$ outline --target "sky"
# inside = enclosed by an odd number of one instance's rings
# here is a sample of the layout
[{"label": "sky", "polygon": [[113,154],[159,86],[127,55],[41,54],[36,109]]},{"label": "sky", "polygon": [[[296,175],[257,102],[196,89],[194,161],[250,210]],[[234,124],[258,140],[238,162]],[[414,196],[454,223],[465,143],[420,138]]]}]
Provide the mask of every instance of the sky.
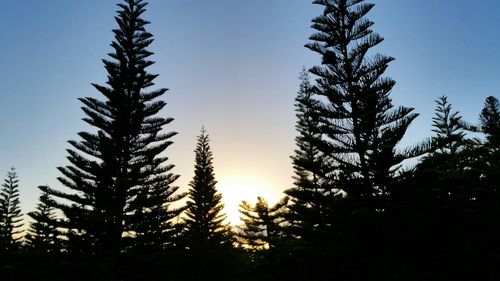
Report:
[{"label": "sky", "polygon": [[[156,80],[156,86],[170,89],[164,98],[168,103],[161,115],[176,119],[164,130],[179,132],[166,152],[175,173],[181,175],[176,184],[186,191],[194,172],[194,150],[201,127],[205,127],[211,138],[216,179],[231,222],[236,223],[238,218],[237,207],[241,200],[254,201],[258,194],[275,203],[293,183],[293,171],[290,158],[294,149],[295,126],[294,100],[298,87],[298,74],[303,66],[310,67],[320,63],[320,57],[304,47],[313,31],[310,27],[310,20],[321,13],[321,8],[306,0],[150,0],[143,18],[151,22],[148,29],[156,38],[150,48],[155,54],[152,58],[156,63],[149,70],[160,75]],[[33,211],[40,193],[37,185],[48,185],[60,189],[64,188],[56,179],[60,174],[55,167],[67,165],[67,140],[78,139],[77,132],[91,130],[84,122],[79,97],[101,97],[89,83],[103,84],[107,78],[101,61],[111,50],[112,32],[117,1],[107,0],[0,0],[1,9],[0,28],[0,178],[14,165],[19,175],[22,207],[24,212]],[[396,57],[385,74],[398,82],[392,92],[393,104],[413,107],[420,115],[409,130],[401,146],[417,143],[430,135],[435,98],[446,94],[456,110],[460,110],[466,121],[477,122],[485,97],[500,93],[500,40],[498,28],[500,24],[500,2],[493,0],[472,1],[458,0],[377,0],[375,8],[367,15],[375,24],[373,29],[386,39],[373,51]]]}]

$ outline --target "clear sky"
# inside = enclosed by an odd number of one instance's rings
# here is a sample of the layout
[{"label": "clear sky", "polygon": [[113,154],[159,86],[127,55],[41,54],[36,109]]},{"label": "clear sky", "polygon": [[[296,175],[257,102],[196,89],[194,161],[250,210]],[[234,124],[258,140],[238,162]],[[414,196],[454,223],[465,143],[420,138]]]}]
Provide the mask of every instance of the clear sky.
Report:
[{"label": "clear sky", "polygon": [[[298,86],[298,73],[303,65],[307,67],[320,63],[320,57],[303,47],[311,33],[310,20],[322,11],[308,0],[150,0],[144,18],[152,22],[148,29],[156,38],[150,49],[156,54],[151,58],[157,63],[149,70],[160,75],[155,84],[171,89],[165,97],[168,104],[162,114],[176,119],[164,129],[180,133],[166,152],[180,177],[177,184],[185,189],[193,174],[195,139],[203,125],[211,136],[216,176],[232,222],[237,220],[236,207],[241,199],[253,201],[257,195],[262,195],[274,203],[293,182],[290,156],[294,150],[295,122],[293,103]],[[0,174],[3,178],[11,166],[16,167],[19,177],[23,212],[32,211],[39,195],[36,186],[46,184],[59,188],[57,166],[66,165],[67,139],[77,139],[76,133],[90,128],[80,119],[84,116],[77,98],[88,96],[101,98],[89,83],[105,83],[106,74],[101,61],[111,49],[112,29],[117,27],[113,19],[117,1],[107,0],[0,0]],[[374,30],[387,39],[375,50],[397,58],[386,74],[398,81],[392,95],[395,104],[415,107],[421,115],[410,128],[404,143],[415,143],[429,135],[435,99],[444,93],[468,121],[476,122],[485,97],[498,94],[500,87],[500,16],[500,2],[495,0],[467,1],[463,0],[377,0],[375,9],[367,16],[375,22]]]}]

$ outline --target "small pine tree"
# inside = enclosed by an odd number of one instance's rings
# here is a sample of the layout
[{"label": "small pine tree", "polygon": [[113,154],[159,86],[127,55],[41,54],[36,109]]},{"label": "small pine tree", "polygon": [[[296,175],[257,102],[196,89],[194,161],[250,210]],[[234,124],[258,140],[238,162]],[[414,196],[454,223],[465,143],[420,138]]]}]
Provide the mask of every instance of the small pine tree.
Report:
[{"label": "small pine tree", "polygon": [[432,131],[436,133],[434,140],[439,152],[445,153],[456,154],[459,150],[466,142],[465,136],[466,136],[465,132],[467,125],[463,122],[459,112],[452,112],[452,106],[448,101],[446,96],[441,96],[436,102],[437,106],[435,114],[433,118],[433,125],[434,129]]},{"label": "small pine tree", "polygon": [[28,214],[33,220],[28,231],[28,235],[26,237],[28,245],[37,251],[48,253],[56,253],[61,250],[61,242],[58,237],[59,232],[55,226],[57,219],[54,207],[51,206],[51,198],[47,193],[43,193],[40,197],[35,211],[28,213]]},{"label": "small pine tree", "polygon": [[23,230],[22,229],[23,224],[22,221],[22,217],[20,205],[18,185],[18,175],[13,167],[9,171],[0,191],[0,249],[8,252],[9,251],[15,249],[19,244],[22,237]]},{"label": "small pine tree", "polygon": [[273,206],[269,206],[266,200],[259,196],[255,205],[253,206],[246,201],[242,201],[240,205],[240,212],[242,215],[241,219],[244,224],[241,228],[242,233],[238,235],[242,244],[249,249],[253,250],[274,249],[286,236],[284,230],[286,220],[285,216],[287,209],[289,198],[285,197]]},{"label": "small pine tree", "polygon": [[480,119],[482,131],[486,134],[488,143],[494,146],[500,146],[500,105],[498,99],[492,96],[491,96],[486,99],[484,107],[480,115]]},{"label": "small pine tree", "polygon": [[222,196],[217,192],[213,164],[213,158],[209,143],[209,138],[204,129],[202,129],[195,152],[195,174],[193,179],[190,183],[190,188],[188,196],[186,219],[187,234],[190,248],[209,248],[229,242],[228,236],[230,233],[226,224],[224,224],[226,216],[222,211],[224,206],[221,201]]}]

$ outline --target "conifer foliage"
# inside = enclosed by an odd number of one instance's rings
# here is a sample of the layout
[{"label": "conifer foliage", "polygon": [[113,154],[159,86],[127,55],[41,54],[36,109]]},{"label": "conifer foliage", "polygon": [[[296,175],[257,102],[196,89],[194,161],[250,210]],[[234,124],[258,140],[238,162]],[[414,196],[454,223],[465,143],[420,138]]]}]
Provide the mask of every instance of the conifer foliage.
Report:
[{"label": "conifer foliage", "polygon": [[482,130],[486,135],[488,142],[492,145],[496,146],[500,146],[500,105],[498,99],[492,96],[491,96],[486,99],[484,107],[480,115],[480,118]]},{"label": "conifer foliage", "polygon": [[226,216],[222,211],[224,206],[221,201],[222,195],[216,191],[216,182],[213,164],[213,158],[211,149],[209,143],[209,136],[203,128],[198,138],[197,145],[195,152],[195,168],[193,180],[189,184],[190,188],[188,196],[186,219],[187,234],[190,246],[195,249],[200,248],[212,248],[228,242],[229,234],[228,226],[224,222]]},{"label": "conifer foliage", "polygon": [[275,247],[286,238],[285,230],[286,224],[285,215],[287,211],[287,206],[289,198],[285,197],[273,206],[269,206],[266,200],[262,197],[258,197],[254,207],[246,201],[243,201],[240,205],[240,212],[242,215],[241,219],[243,223],[242,232],[239,236],[240,239],[243,244],[251,249],[256,250],[271,249]]},{"label": "conifer foliage", "polygon": [[17,174],[14,168],[11,168],[7,175],[7,176],[2,185],[0,191],[0,251],[9,251],[14,249],[19,246],[19,242],[22,237],[21,233],[23,232],[21,228],[23,227],[20,205]]},{"label": "conifer foliage", "polygon": [[[111,60],[103,60],[108,76],[107,86],[92,84],[102,95],[103,101],[90,97],[80,99],[85,116],[83,120],[94,128],[96,132],[80,132],[81,141],[68,141],[73,148],[68,150],[70,166],[58,168],[63,176],[58,180],[72,192],[61,191],[44,186],[41,190],[59,199],[54,205],[63,212],[65,217],[60,226],[66,229],[70,245],[77,245],[78,251],[84,250],[91,254],[108,253],[117,253],[133,245],[125,241],[131,236],[139,236],[141,245],[162,245],[161,237],[170,225],[166,220],[178,214],[179,210],[171,210],[167,209],[169,203],[178,199],[174,194],[178,187],[171,186],[178,176],[170,172],[173,166],[167,163],[167,158],[162,154],[173,142],[169,139],[177,133],[171,132],[162,132],[162,128],[174,119],[157,116],[167,103],[159,99],[168,89],[149,90],[158,75],[149,73],[146,69],[155,62],[148,59],[153,53],[146,49],[153,42],[152,35],[144,29],[149,22],[141,18],[147,4],[141,0],[126,0],[119,5],[118,14],[115,18],[119,28],[113,30],[115,39],[112,43],[113,52],[109,54]],[[147,226],[142,222],[149,220]]]},{"label": "conifer foliage", "polygon": [[335,196],[337,191],[333,189],[329,178],[329,172],[325,164],[326,159],[320,149],[322,142],[322,135],[319,125],[319,112],[320,102],[315,99],[314,89],[310,82],[310,79],[307,71],[304,68],[299,77],[300,81],[300,86],[295,102],[297,122],[296,127],[298,134],[295,140],[297,147],[292,159],[295,175],[294,187],[287,190],[285,193],[291,197],[288,216],[292,233],[303,238],[311,238],[312,233],[329,227],[328,216],[328,211]]},{"label": "conifer foliage", "polygon": [[441,152],[453,154],[457,153],[461,146],[465,145],[465,132],[467,125],[463,122],[459,112],[452,112],[452,106],[448,101],[446,96],[442,96],[436,101],[437,105],[435,115],[433,118],[433,130],[431,130],[437,134],[434,138],[437,146]]},{"label": "conifer foliage", "polygon": [[313,41],[305,46],[322,56],[322,65],[314,67],[310,70],[317,78],[316,93],[323,101],[319,110],[320,122],[325,142],[321,149],[328,161],[332,175],[337,181],[337,187],[353,197],[368,197],[385,193],[401,162],[419,152],[419,150],[396,151],[396,146],[402,138],[411,122],[418,116],[410,107],[394,107],[389,96],[396,81],[383,76],[389,64],[394,58],[379,54],[369,55],[370,49],[380,44],[384,39],[370,29],[374,23],[364,17],[375,7],[361,0],[316,0],[312,3],[324,6],[324,13],[313,20],[312,26],[317,32],[309,38]]},{"label": "conifer foliage", "polygon": [[53,253],[60,251],[61,247],[60,241],[58,237],[59,233],[57,229],[54,225],[54,222],[57,218],[55,210],[51,205],[51,198],[47,193],[43,193],[40,197],[35,211],[28,213],[28,214],[34,221],[30,224],[30,228],[26,237],[28,245],[38,251],[46,253],[52,252]]}]

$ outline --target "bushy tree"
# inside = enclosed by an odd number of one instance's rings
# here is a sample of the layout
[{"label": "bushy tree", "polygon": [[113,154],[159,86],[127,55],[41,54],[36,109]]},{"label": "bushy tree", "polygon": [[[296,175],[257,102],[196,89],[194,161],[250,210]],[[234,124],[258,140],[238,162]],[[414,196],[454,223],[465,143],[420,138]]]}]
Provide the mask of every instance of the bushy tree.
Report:
[{"label": "bushy tree", "polygon": [[[53,205],[62,211],[65,218],[59,226],[66,229],[71,249],[92,254],[115,254],[131,246],[128,242],[130,235],[138,237],[138,243],[142,245],[158,245],[163,243],[158,240],[169,227],[168,219],[178,214],[181,210],[167,210],[168,204],[178,198],[173,195],[178,188],[172,185],[178,176],[171,173],[172,165],[167,163],[167,159],[163,153],[173,142],[169,139],[177,133],[172,132],[162,133],[162,128],[174,119],[157,115],[167,103],[159,99],[168,89],[149,90],[158,75],[149,73],[146,69],[155,62],[148,60],[152,53],[146,49],[153,42],[152,35],[144,29],[148,22],[140,17],[145,11],[146,3],[141,0],[127,0],[118,5],[120,9],[115,18],[119,28],[112,30],[116,38],[112,43],[113,52],[109,54],[111,60],[103,60],[108,76],[107,86],[92,84],[104,96],[102,101],[91,97],[81,98],[85,115],[84,121],[92,126],[97,132],[80,132],[81,141],[69,141],[73,148],[68,150],[70,165],[59,169],[63,176],[57,179],[72,192],[43,187],[42,191],[62,200]],[[145,226],[144,220],[150,220]]]},{"label": "bushy tree", "polygon": [[57,218],[55,210],[51,205],[51,198],[47,193],[43,193],[39,198],[39,203],[38,203],[35,211],[27,213],[32,218],[33,222],[31,222],[30,227],[26,236],[27,244],[34,249],[43,253],[56,253],[60,251],[62,246],[58,236],[59,232],[55,226]]},{"label": "bushy tree", "polygon": [[241,219],[243,223],[239,237],[242,244],[251,250],[257,250],[272,249],[281,243],[286,239],[285,227],[286,222],[285,215],[287,211],[287,206],[289,198],[285,197],[278,202],[274,206],[269,206],[266,200],[262,197],[258,197],[256,202],[253,206],[245,200],[240,205],[240,212],[242,215]]},{"label": "bushy tree", "polygon": [[209,136],[203,128],[198,139],[197,146],[195,150],[195,168],[193,180],[189,184],[190,187],[188,195],[186,218],[187,233],[189,246],[194,249],[201,248],[212,248],[230,241],[228,238],[230,235],[228,227],[225,223],[226,216],[223,212],[222,195],[217,192],[213,163],[213,158],[209,143]]},{"label": "bushy tree", "polygon": [[14,168],[11,168],[0,190],[0,251],[5,251],[7,252],[18,247],[23,233],[22,227],[23,225],[20,205],[18,185],[18,177]]}]

